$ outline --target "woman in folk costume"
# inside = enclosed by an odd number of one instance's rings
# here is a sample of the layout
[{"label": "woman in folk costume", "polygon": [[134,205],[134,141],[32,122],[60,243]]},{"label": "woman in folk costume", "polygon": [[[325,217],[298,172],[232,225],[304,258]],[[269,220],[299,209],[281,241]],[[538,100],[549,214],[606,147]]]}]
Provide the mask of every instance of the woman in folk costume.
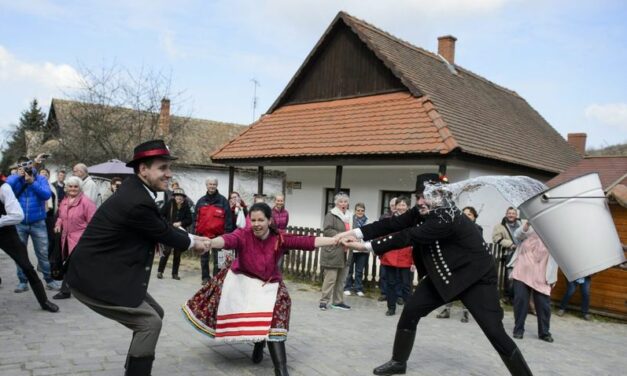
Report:
[{"label": "woman in folk costume", "polygon": [[190,322],[200,331],[219,341],[251,341],[255,343],[252,359],[254,363],[259,363],[263,358],[263,349],[267,340],[276,375],[288,375],[286,363],[285,342],[289,326],[291,301],[277,262],[283,253],[290,249],[313,250],[317,247],[336,244],[335,238],[282,234],[272,225],[272,211],[266,203],[256,203],[249,210],[251,225],[211,240],[211,248],[236,249],[238,256],[231,265],[220,272],[206,285],[201,288],[184,306],[183,310]]}]

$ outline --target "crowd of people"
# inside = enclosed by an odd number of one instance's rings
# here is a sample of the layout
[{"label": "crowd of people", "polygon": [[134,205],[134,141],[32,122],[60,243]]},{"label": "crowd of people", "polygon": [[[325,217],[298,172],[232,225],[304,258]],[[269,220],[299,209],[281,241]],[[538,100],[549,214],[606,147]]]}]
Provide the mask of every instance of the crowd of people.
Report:
[{"label": "crowd of people", "polygon": [[[420,319],[444,305],[437,318],[450,318],[454,300],[462,301],[462,323],[473,317],[513,375],[532,375],[516,343],[505,333],[501,303],[513,305],[515,325],[511,336],[522,340],[528,312],[537,315],[538,338],[549,343],[554,341],[550,328],[550,293],[557,279],[557,265],[530,224],[519,219],[517,209],[509,207],[502,221],[493,228],[492,241],[503,248],[506,265],[506,283],[503,300],[498,293],[495,261],[483,236],[483,228],[476,223],[479,214],[474,207],[457,208],[438,173],[417,176],[415,206],[407,195],[391,199],[388,212],[370,223],[363,203],[350,204],[350,197],[341,191],[334,196],[333,206],[324,217],[322,237],[288,235],[289,215],[283,194],[277,194],[271,207],[266,195],[256,195],[249,206],[238,192],[221,195],[217,177],[206,178],[206,193],[194,203],[176,181],[169,187],[173,157],[161,139],[138,145],[129,164],[135,174],[125,179],[111,178],[109,191],[101,195],[85,164],[76,163],[69,178],[64,170],[57,170],[54,182],[41,154],[32,160],[20,158],[13,174],[0,181],[0,247],[16,262],[18,281],[15,293],[32,290],[42,309],[54,313],[60,308],[48,299],[44,286],[57,292],[52,299],[66,299],[72,296],[98,314],[122,324],[134,331],[125,366],[127,375],[150,375],[164,311],[147,290],[155,255],[160,255],[156,277],[163,280],[168,260],[172,254],[172,280],[180,280],[181,253],[193,249],[200,257],[201,287],[182,308],[193,326],[217,341],[253,341],[252,362],[260,363],[267,344],[277,375],[288,375],[285,343],[289,329],[291,302],[281,271],[283,255],[288,249],[313,250],[320,247],[320,266],[323,274],[319,309],[352,310],[344,299],[348,296],[366,297],[364,285],[371,260],[380,264],[379,282],[380,300],[386,302],[385,316],[393,316],[402,305],[390,361],[374,369],[375,375],[405,374]],[[588,319],[590,276],[569,283],[557,314],[562,316],[577,286],[581,286],[583,319]],[[31,237],[37,261],[37,269],[29,261],[26,246]],[[165,201],[159,206],[156,193],[164,192]],[[424,190],[429,186],[436,187],[427,195]],[[415,272],[420,282],[414,287]],[[43,284],[36,270],[42,272]]]}]

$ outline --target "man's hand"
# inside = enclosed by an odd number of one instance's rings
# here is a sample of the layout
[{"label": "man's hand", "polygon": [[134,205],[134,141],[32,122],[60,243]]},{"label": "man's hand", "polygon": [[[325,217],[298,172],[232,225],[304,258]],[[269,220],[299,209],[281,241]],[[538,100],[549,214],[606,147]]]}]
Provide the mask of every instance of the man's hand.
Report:
[{"label": "man's hand", "polygon": [[[30,173],[32,174],[25,173],[24,176],[25,181],[27,184],[31,184],[33,183],[35,179],[34,174]],[[28,168],[30,168],[29,166]]]},{"label": "man's hand", "polygon": [[366,250],[365,244],[353,238],[354,240],[347,238],[343,238],[340,242],[345,248],[361,251]]},{"label": "man's hand", "polygon": [[206,237],[195,236],[194,238],[194,242],[193,249],[194,253],[198,255],[202,255],[210,251],[211,249],[211,239],[210,239]]},{"label": "man's hand", "polygon": [[61,231],[61,227],[59,226],[55,226],[54,228],[54,232],[56,233],[60,233]]},{"label": "man's hand", "polygon": [[334,237],[338,243],[343,239],[346,238],[350,238],[355,239],[355,236],[353,231],[351,230],[343,232],[342,232],[335,235]]}]

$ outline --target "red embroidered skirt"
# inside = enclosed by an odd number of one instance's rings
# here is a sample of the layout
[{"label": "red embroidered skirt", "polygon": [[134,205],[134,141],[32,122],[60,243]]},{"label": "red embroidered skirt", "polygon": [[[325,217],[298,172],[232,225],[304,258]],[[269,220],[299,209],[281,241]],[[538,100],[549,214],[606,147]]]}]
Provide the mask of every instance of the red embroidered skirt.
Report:
[{"label": "red embroidered skirt", "polygon": [[[193,326],[198,330],[214,339],[217,318],[218,306],[219,306],[223,283],[229,269],[225,268],[216,275],[205,285],[190,299],[186,303],[182,308],[186,317]],[[283,281],[280,281],[278,290],[269,334],[268,341],[285,341],[289,328],[289,324],[291,305],[291,301],[286,287]]]}]

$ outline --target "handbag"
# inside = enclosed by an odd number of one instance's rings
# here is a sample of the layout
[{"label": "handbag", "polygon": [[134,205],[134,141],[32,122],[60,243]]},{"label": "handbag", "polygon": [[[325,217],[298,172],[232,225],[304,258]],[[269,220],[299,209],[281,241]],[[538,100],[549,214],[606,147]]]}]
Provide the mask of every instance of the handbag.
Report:
[{"label": "handbag", "polygon": [[64,262],[62,253],[61,234],[56,232],[54,235],[53,246],[50,253],[49,258],[51,275],[53,279],[59,281],[63,280],[64,275],[67,270],[67,267]]}]

